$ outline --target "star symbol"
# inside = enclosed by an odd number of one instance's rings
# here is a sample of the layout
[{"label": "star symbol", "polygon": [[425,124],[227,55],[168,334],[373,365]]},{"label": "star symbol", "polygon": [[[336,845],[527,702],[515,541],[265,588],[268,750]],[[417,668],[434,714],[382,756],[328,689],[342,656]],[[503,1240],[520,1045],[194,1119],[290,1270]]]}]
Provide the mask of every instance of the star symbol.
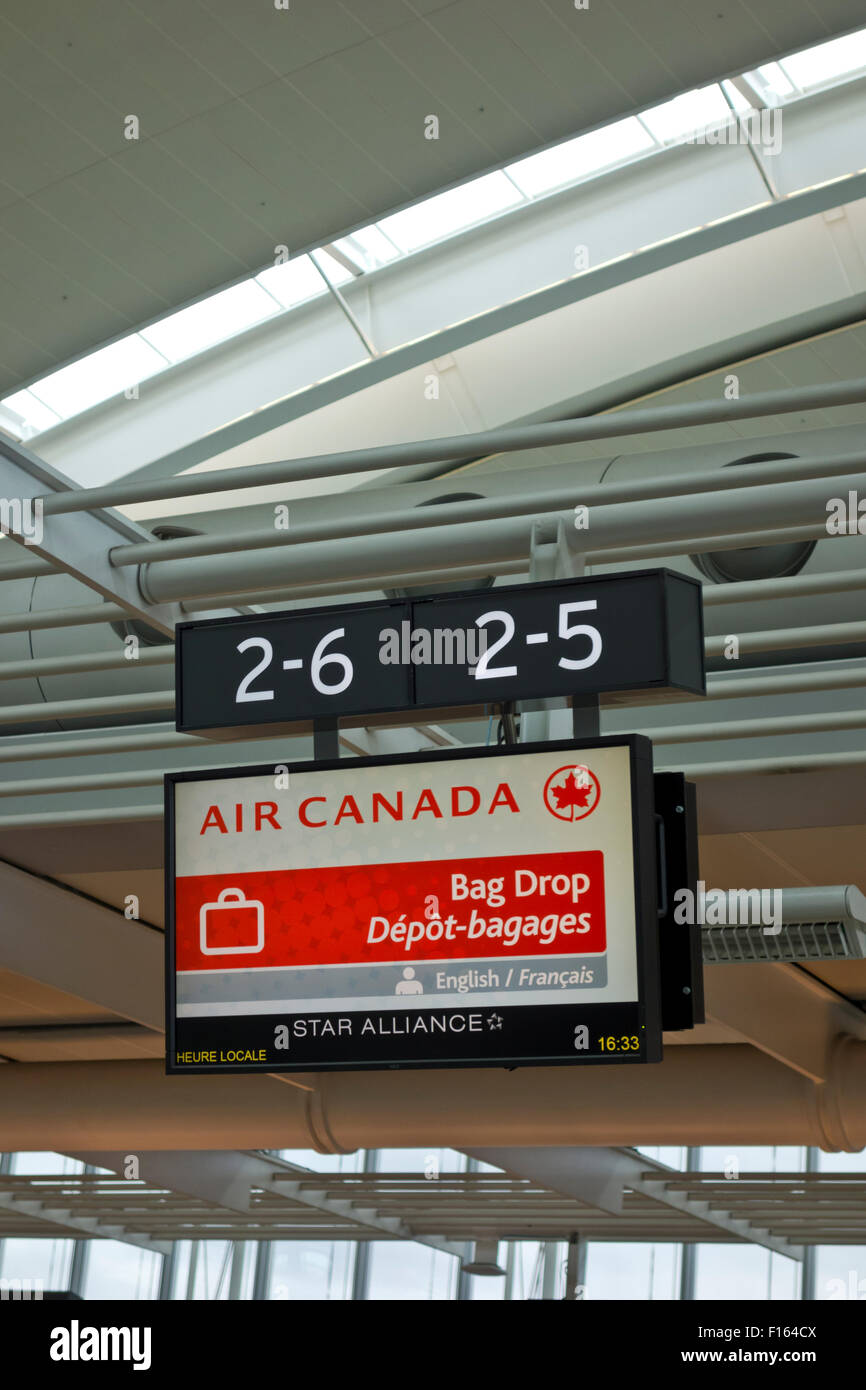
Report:
[{"label": "star symbol", "polygon": [[488,1028],[492,1030],[501,1030],[503,1021],[501,1016],[495,1013],[489,1016],[487,1020]]}]

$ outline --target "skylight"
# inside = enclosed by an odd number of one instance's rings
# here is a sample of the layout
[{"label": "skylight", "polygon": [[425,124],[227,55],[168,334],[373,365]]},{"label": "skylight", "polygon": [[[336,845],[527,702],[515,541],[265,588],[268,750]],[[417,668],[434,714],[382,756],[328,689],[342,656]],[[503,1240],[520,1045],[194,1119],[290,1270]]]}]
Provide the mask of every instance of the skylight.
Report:
[{"label": "skylight", "polygon": [[523,201],[520,193],[502,171],[484,176],[453,190],[432,197],[406,210],[382,219],[378,225],[405,254],[414,251],[481,222]]},{"label": "skylight", "polygon": [[359,230],[350,235],[335,242],[335,247],[343,252],[364,270],[368,272],[388,263],[402,255],[399,250],[384,234],[377,225],[373,225]]},{"label": "skylight", "polygon": [[279,304],[254,280],[249,280],[224,291],[219,292],[142,330],[140,336],[173,363],[181,361],[262,321],[278,312]]},{"label": "skylight", "polygon": [[[328,294],[323,274],[335,289],[379,268],[536,198],[733,119],[725,93],[737,112],[749,111],[753,103],[727,78],[654,107],[637,117],[627,118],[524,159],[360,229],[328,245],[269,268],[231,288],[212,295],[37,381],[29,388],[0,399],[0,428],[27,439],[174,365],[296,306]],[[819,87],[842,82],[866,71],[866,28],[742,75],[744,80],[768,106],[776,106]]]},{"label": "skylight", "polygon": [[866,69],[866,30],[831,41],[787,58],[780,64],[787,76],[804,91],[857,73]]},{"label": "skylight", "polygon": [[753,103],[749,101],[732,81],[728,80],[724,80],[720,85],[731,101],[736,112],[745,112],[754,109]]},{"label": "skylight", "polygon": [[351,281],[355,278],[349,269],[325,249],[313,251],[311,258],[324,274],[332,285],[339,286]]},{"label": "skylight", "polygon": [[777,102],[782,99],[796,94],[796,88],[784,71],[779,63],[774,62],[759,68],[755,74],[748,74],[747,77],[757,77],[759,86],[769,97]]},{"label": "skylight", "polygon": [[61,418],[57,413],[48,409],[30,390],[22,390],[4,398],[0,405],[0,427],[5,429],[23,439],[27,438],[58,423]]},{"label": "skylight", "polygon": [[131,335],[43,378],[31,388],[31,395],[62,417],[78,413],[163,370],[167,364],[165,358],[138,335]]},{"label": "skylight", "polygon": [[508,166],[505,171],[527,197],[535,197],[622,162],[655,146],[655,141],[637,119],[630,118],[569,141]]},{"label": "skylight", "polygon": [[327,287],[309,256],[302,256],[263,271],[256,278],[257,283],[276,299],[282,307],[287,309],[327,292]]},{"label": "skylight", "polygon": [[665,143],[677,140],[689,134],[722,124],[731,117],[730,109],[718,85],[713,85],[689,92],[642,113],[641,121],[659,142]]}]

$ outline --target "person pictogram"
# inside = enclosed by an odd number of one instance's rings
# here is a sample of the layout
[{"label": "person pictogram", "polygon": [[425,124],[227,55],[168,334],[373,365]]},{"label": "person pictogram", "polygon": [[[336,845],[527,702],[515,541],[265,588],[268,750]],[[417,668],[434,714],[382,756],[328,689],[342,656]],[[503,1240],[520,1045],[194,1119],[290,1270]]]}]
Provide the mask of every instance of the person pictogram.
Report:
[{"label": "person pictogram", "polygon": [[403,970],[403,979],[398,982],[395,989],[395,994],[400,995],[416,995],[424,993],[423,986],[421,982],[415,978],[415,972],[414,968],[410,966],[406,966]]}]

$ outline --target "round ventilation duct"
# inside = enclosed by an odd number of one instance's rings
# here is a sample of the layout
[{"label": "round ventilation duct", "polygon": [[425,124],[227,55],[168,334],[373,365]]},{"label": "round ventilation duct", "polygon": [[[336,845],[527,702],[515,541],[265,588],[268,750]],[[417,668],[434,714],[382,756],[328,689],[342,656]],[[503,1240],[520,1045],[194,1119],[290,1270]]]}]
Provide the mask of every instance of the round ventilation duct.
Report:
[{"label": "round ventilation duct", "polygon": [[[714,583],[730,583],[792,576],[800,572],[814,551],[816,540],[804,541],[703,553],[689,557],[703,576]],[[752,455],[732,462],[727,467],[797,458],[795,454],[772,452]]]},{"label": "round ventilation duct", "polygon": [[[389,599],[422,598],[443,593],[477,590],[483,590],[493,586],[496,576],[480,576],[472,580],[438,581],[430,585],[416,586],[383,590]],[[418,504],[421,506],[441,505],[474,500],[482,500],[482,494],[464,492],[432,497]]]}]

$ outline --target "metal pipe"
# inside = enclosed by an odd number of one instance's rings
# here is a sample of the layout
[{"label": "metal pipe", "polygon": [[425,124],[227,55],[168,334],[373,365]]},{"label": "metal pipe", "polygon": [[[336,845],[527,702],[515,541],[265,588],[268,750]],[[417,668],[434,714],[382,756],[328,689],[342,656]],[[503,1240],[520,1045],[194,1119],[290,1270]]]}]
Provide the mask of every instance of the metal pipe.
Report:
[{"label": "metal pipe", "polygon": [[35,556],[33,559],[24,559],[0,565],[0,580],[34,578],[56,574],[57,572],[52,564],[48,561]]},{"label": "metal pipe", "polygon": [[148,692],[119,696],[94,697],[85,699],[50,701],[0,708],[0,724],[11,724],[50,721],[57,719],[90,718],[100,716],[122,715],[148,710],[173,710],[175,697],[173,690],[157,692]]},{"label": "metal pipe", "polygon": [[0,668],[0,681],[26,677],[48,676],[127,668],[133,669],[173,663],[175,658],[173,645],[169,643],[164,646],[149,648],[140,648],[135,659],[130,659],[123,649],[106,653],[90,653],[82,655],[6,662]]},{"label": "metal pipe", "polygon": [[[0,708],[0,724],[37,722],[62,718],[77,718],[150,709],[173,709],[175,696],[173,690],[117,696],[35,703]],[[744,654],[769,650],[793,649],[823,645],[840,645],[866,640],[866,622],[850,622],[797,628],[748,632],[738,635],[739,649]],[[727,639],[721,636],[705,639],[707,657],[723,656]],[[38,674],[32,668],[40,663],[18,662],[15,675]],[[173,658],[173,648],[169,648],[168,662]],[[64,658],[59,660],[75,662],[78,658]],[[106,666],[120,663],[106,661]],[[166,664],[166,658],[159,664]]]},{"label": "metal pipe", "polygon": [[[306,584],[302,582],[289,587],[256,592],[250,596],[239,594],[235,596],[238,605],[253,605],[264,603],[290,602],[302,598],[340,596],[353,592],[365,592],[429,586],[440,582],[443,577],[442,572],[419,571],[379,574],[373,582],[368,577],[323,584]],[[493,574],[524,574],[528,567],[528,558],[494,565],[447,566],[447,582],[452,583],[487,578]],[[225,608],[225,599],[206,598],[181,604],[185,615]]]},{"label": "metal pipe", "polygon": [[[161,768],[131,771],[74,775],[66,778],[21,779],[0,784],[0,798],[6,797],[59,794],[98,790],[162,786],[164,773],[169,772],[181,772],[186,768]],[[202,770],[223,766],[224,752],[215,763],[204,764]],[[260,760],[238,766],[258,767],[262,764]],[[213,750],[219,753],[219,748]]]},{"label": "metal pipe", "polygon": [[[866,727],[866,709],[862,710],[798,715],[785,715],[747,720],[731,720],[714,723],[645,729],[641,730],[656,745],[697,742],[709,740],[760,737],[783,737],[807,733],[837,731]],[[5,794],[0,787],[0,795]]]},{"label": "metal pipe", "polygon": [[[140,576],[141,593],[151,602],[175,601],[255,587],[284,586],[288,578],[310,582],[380,575],[381,570],[466,563],[483,564],[527,556],[530,532],[525,518],[491,521],[482,528],[473,523],[458,523],[415,534],[380,534],[349,539],[337,547],[326,542],[303,543],[281,550],[267,550],[195,559],[156,561],[145,567]],[[821,480],[751,487],[745,494],[713,494],[598,507],[592,514],[588,547],[594,555],[652,535],[654,544],[666,544],[670,553],[678,541],[686,551],[693,548],[695,536],[708,537],[738,534],[737,544],[756,544],[749,522],[765,530],[767,516],[774,518],[773,532],[786,526],[806,526],[826,535],[826,486]],[[833,481],[846,491],[866,488],[866,476],[851,475]],[[574,514],[551,513],[535,519],[539,523],[573,525]]]},{"label": "metal pipe", "polygon": [[40,630],[50,628],[83,625],[129,619],[129,613],[119,605],[106,602],[101,604],[76,606],[64,609],[34,611],[0,616],[0,633]]},{"label": "metal pipe", "polygon": [[[866,622],[844,622],[846,623],[816,625],[797,628],[757,631],[738,634],[739,650],[744,654],[773,650],[801,648],[822,645],[842,645],[866,640]],[[723,655],[728,640],[724,636],[706,638],[705,649],[707,657],[717,657]]]},{"label": "metal pipe", "polygon": [[110,737],[75,735],[71,738],[57,739],[41,734],[37,743],[22,742],[0,743],[0,763],[46,758],[105,756],[118,753],[147,751],[173,747],[212,746],[210,741],[191,735],[177,733],[172,729],[157,731],[121,733]]},{"label": "metal pipe", "polygon": [[845,1038],[833,1049],[826,1084],[817,1087],[800,1073],[748,1045],[680,1045],[668,1049],[663,1063],[650,1067],[541,1068],[343,1073],[304,1076],[316,1096],[263,1075],[191,1077],[165,1075],[161,1060],[42,1063],[0,1067],[0,1112],[3,1116],[3,1146],[10,1150],[97,1150],[310,1148],[337,1153],[376,1147],[437,1147],[677,1144],[806,1144],[855,1152],[866,1146],[866,1043]]},{"label": "metal pipe", "polygon": [[[528,574],[528,553],[513,560],[490,560],[481,565],[457,567],[450,565],[444,552],[436,564],[425,570],[412,573],[378,573],[328,584],[299,582],[289,587],[230,592],[231,601],[236,604],[253,605],[292,601],[297,599],[412,586],[430,586],[440,582],[510,574]],[[625,563],[663,558],[680,553],[691,553],[815,539],[825,534],[823,522],[809,526],[726,536],[688,538],[678,542],[587,552],[583,559],[588,565]],[[182,602],[181,606],[185,613],[205,612],[224,608],[229,595],[221,593]],[[711,591],[705,586],[705,594]]]},{"label": "metal pipe", "polygon": [[[689,764],[685,770],[690,779],[707,779],[717,777],[761,775],[771,773],[792,773],[830,770],[836,768],[848,768],[866,764],[866,752],[857,751],[802,755],[787,757],[745,759],[734,761],[726,760],[715,763]],[[684,771],[682,767],[660,767],[656,771]]]},{"label": "metal pipe", "polygon": [[739,400],[724,400],[606,412],[600,415],[491,430],[470,434],[357,450],[322,456],[185,475],[171,479],[142,480],[50,494],[43,499],[46,515],[205,494],[449,460],[459,460],[491,454],[683,428],[862,403],[866,398],[866,380],[855,380],[806,388],[792,388],[756,394]]},{"label": "metal pipe", "polygon": [[[866,727],[866,710],[765,718],[709,724],[699,724],[638,730],[659,746],[712,740],[757,737],[782,737],[806,733],[849,730]],[[154,770],[138,770],[77,776],[25,779],[0,784],[0,798],[17,796],[58,795],[88,791],[139,787],[162,786],[164,771],[183,771],[184,768]],[[222,766],[225,760],[223,741],[219,745],[220,758],[218,762],[204,764],[202,768]],[[237,764],[238,767],[262,765],[260,759],[255,762]]]},{"label": "metal pipe", "polygon": [[0,829],[35,829],[51,827],[66,827],[72,825],[103,825],[107,823],[158,821],[163,819],[164,809],[161,804],[138,807],[114,807],[80,811],[58,811],[0,816]]},{"label": "metal pipe", "polygon": [[866,586],[866,569],[813,574],[802,574],[789,577],[704,586],[703,599],[705,607],[744,602],[760,601],[858,590]]},{"label": "metal pipe", "polygon": [[[0,740],[0,763],[66,757],[91,757],[178,747],[213,747],[212,741],[192,735],[176,733],[173,729],[153,730],[148,728],[146,732],[132,731],[107,737],[78,735],[64,739],[42,738],[36,743],[14,741],[4,744]],[[708,682],[706,696],[693,696],[694,700],[752,698],[766,695],[775,697],[807,692],[862,687],[866,682],[866,667],[859,670],[841,670],[806,672],[801,674],[784,672],[775,675],[754,677],[735,673]],[[220,742],[220,748],[235,747],[250,740],[240,738]],[[356,752],[348,732],[340,743],[351,752]],[[662,731],[654,731],[655,741],[662,741]]]},{"label": "metal pipe", "polygon": [[855,688],[866,684],[866,664],[853,671],[849,669],[808,671],[802,673],[784,671],[773,676],[732,674],[708,679],[706,697],[699,696],[687,697],[697,699],[727,699],[759,697],[764,695],[777,696],[843,688]]},{"label": "metal pipe", "polygon": [[804,542],[825,537],[827,533],[823,520],[796,527],[768,529],[746,533],[740,530],[729,534],[687,535],[678,540],[646,543],[628,547],[612,546],[596,553],[588,552],[585,557],[587,564],[626,564],[636,561],[650,562],[677,554],[697,554],[750,547]]},{"label": "metal pipe", "polygon": [[[110,550],[110,562],[117,567],[189,557],[275,547],[356,536],[435,527],[458,522],[477,522],[584,505],[603,505],[748,488],[766,484],[823,477],[830,483],[835,475],[843,476],[866,465],[866,455],[862,451],[836,458],[782,460],[740,468],[724,468],[710,472],[667,475],[633,481],[583,486],[574,483],[554,490],[531,490],[518,496],[493,497],[420,507],[292,525],[289,530],[262,529],[219,533],[123,545]],[[157,559],[153,550],[159,546]]]}]

